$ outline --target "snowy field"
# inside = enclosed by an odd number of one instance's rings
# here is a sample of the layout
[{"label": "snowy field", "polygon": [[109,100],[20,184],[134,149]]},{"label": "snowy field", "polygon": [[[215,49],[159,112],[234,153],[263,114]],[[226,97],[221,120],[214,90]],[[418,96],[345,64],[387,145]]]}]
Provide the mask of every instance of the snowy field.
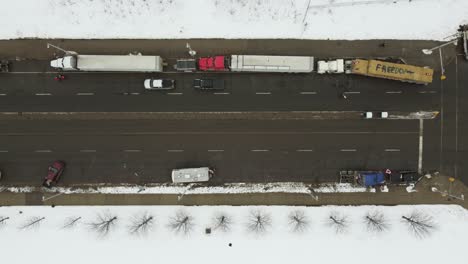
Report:
[{"label": "snowy field", "polygon": [[[279,206],[261,207],[232,207],[226,206],[214,207],[202,206],[196,207],[156,206],[81,207],[0,207],[0,240],[1,258],[7,263],[33,263],[43,260],[50,264],[59,263],[111,263],[116,264],[143,263],[282,263],[377,263],[381,264],[410,263],[438,264],[443,263],[466,263],[466,252],[468,241],[468,211],[458,206],[423,205],[413,206],[378,207],[374,206],[348,207],[329,206],[321,207],[283,207]],[[423,223],[427,232],[417,236],[401,216]],[[369,213],[371,219],[380,220],[384,223],[382,231],[368,229],[364,220]],[[111,220],[106,233],[106,226],[93,225]],[[146,221],[146,230],[137,227]],[[206,234],[207,227],[211,227],[211,234]],[[420,218],[414,217],[416,211]]]},{"label": "snowy field", "polygon": [[0,21],[0,39],[33,38],[129,38],[152,39],[193,38],[284,38],[307,39],[431,39],[440,40],[455,33],[459,25],[468,22],[468,1],[464,0],[189,0],[14,0],[0,0],[2,15]]}]

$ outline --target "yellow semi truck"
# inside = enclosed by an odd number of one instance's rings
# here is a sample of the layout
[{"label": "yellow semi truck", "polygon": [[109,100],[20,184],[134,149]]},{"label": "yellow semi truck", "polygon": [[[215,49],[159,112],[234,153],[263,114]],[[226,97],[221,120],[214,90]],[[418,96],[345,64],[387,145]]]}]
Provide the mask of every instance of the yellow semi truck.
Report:
[{"label": "yellow semi truck", "polygon": [[319,61],[317,67],[317,73],[340,73],[355,74],[374,77],[401,81],[420,84],[428,84],[432,82],[433,78],[433,69],[430,68],[390,62],[370,59],[371,60],[363,59],[351,59],[347,60],[343,59],[336,59],[338,60],[326,61]]}]

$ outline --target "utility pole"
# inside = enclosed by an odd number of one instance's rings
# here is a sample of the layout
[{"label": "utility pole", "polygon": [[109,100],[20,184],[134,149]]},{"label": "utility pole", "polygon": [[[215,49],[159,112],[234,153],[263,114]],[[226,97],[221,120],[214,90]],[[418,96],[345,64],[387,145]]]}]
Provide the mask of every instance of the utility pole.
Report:
[{"label": "utility pole", "polygon": [[448,42],[432,48],[430,49],[422,49],[422,52],[427,55],[431,55],[432,54],[434,50],[439,50],[439,55],[441,70],[441,74],[440,79],[442,80],[446,80],[445,71],[443,64],[442,48],[448,45],[452,44],[457,45],[458,40],[458,36],[457,38]]}]

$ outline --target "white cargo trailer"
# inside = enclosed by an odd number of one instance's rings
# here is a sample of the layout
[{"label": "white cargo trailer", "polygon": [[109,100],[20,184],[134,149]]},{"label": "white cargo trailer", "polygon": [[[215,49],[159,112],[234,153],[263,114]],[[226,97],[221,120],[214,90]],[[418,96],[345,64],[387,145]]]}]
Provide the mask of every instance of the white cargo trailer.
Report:
[{"label": "white cargo trailer", "polygon": [[308,73],[314,71],[314,57],[304,56],[276,56],[254,55],[232,55],[230,63],[230,70],[234,72],[273,72],[296,73]]},{"label": "white cargo trailer", "polygon": [[69,71],[107,71],[130,72],[163,72],[163,59],[159,56],[128,55],[68,55],[61,58],[58,58],[50,62],[51,67]]},{"label": "white cargo trailer", "polygon": [[171,175],[173,183],[185,183],[204,182],[209,181],[212,176],[214,175],[214,171],[208,167],[202,167],[198,168],[192,168],[176,169],[172,170],[172,175]]}]

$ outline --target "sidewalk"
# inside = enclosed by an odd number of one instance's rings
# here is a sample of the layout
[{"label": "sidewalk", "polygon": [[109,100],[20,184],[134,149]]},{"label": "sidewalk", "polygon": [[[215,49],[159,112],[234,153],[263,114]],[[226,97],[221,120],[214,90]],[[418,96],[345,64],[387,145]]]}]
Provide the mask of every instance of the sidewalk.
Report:
[{"label": "sidewalk", "polygon": [[[443,191],[447,186],[444,182],[448,182],[448,177],[438,176],[430,179],[424,178],[416,185],[417,192],[407,192],[405,187],[391,187],[389,192],[365,193],[317,193],[319,199],[317,201],[307,194],[285,193],[227,194],[186,194],[179,200],[177,194],[66,194],[60,195],[49,193],[34,192],[30,193],[14,193],[4,192],[0,193],[0,205],[4,206],[17,205],[234,205],[283,205],[310,206],[333,205],[386,205],[409,204],[458,204],[468,209],[468,199],[463,201],[455,199],[448,200],[446,196],[431,191],[431,187],[436,186]],[[468,195],[467,188],[461,182],[455,181],[452,187],[452,194],[459,196],[463,193]],[[42,201],[45,196],[46,202]]]}]

